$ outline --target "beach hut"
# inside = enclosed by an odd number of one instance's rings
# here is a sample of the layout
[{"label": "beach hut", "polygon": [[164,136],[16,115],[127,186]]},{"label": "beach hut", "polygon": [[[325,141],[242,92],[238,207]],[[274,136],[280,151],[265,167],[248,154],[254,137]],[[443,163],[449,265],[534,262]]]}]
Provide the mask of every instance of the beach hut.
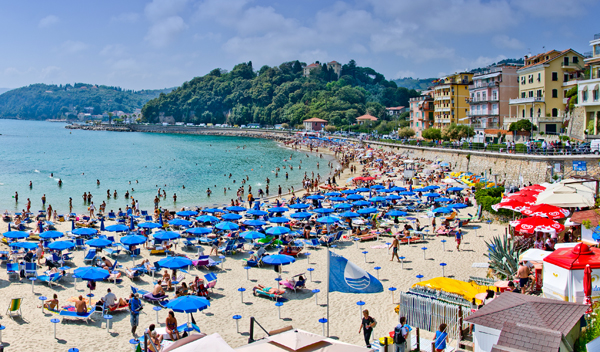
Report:
[{"label": "beach hut", "polygon": [[309,352],[313,351],[326,352],[364,352],[373,351],[373,349],[344,343],[340,341],[315,334],[298,329],[293,329],[286,331],[265,337],[265,338],[235,349],[236,352],[287,352],[294,351]]},{"label": "beach hut", "polygon": [[228,345],[218,333],[214,333],[208,336],[202,333],[203,334],[194,334],[174,342],[170,342],[167,346],[164,347],[163,352],[193,352],[197,351],[210,352],[232,352],[235,350]]},{"label": "beach hut", "polygon": [[600,299],[600,249],[596,248],[592,248],[583,243],[580,243],[571,248],[559,248],[543,259],[543,283],[542,288],[544,297],[573,302],[584,302],[583,279],[585,266],[589,264],[592,270],[592,299]]}]

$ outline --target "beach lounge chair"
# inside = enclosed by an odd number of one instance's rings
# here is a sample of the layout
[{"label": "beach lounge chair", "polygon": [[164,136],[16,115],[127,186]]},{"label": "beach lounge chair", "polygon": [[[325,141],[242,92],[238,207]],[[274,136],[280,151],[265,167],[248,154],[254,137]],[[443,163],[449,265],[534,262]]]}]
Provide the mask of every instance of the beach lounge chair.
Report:
[{"label": "beach lounge chair", "polygon": [[253,292],[254,296],[264,296],[272,299],[276,301],[281,298],[282,298],[285,292],[285,290],[280,289],[272,287],[267,287],[260,285],[253,287]]},{"label": "beach lounge chair", "polygon": [[52,285],[57,283],[62,277],[63,276],[59,273],[52,273],[54,274],[46,275],[41,275],[37,277],[38,280],[48,283],[49,286],[52,287]]},{"label": "beach lounge chair", "polygon": [[7,269],[7,273],[9,277],[9,280],[11,275],[17,275],[15,276],[19,277],[19,267],[18,263],[7,263],[6,265]]},{"label": "beach lounge chair", "polygon": [[12,298],[6,313],[9,317],[20,316],[22,319],[22,315],[21,308],[23,298]]},{"label": "beach lounge chair", "polygon": [[324,245],[328,246],[334,242],[335,236],[333,235],[328,235],[325,240],[322,240],[320,237],[319,240],[320,245]]},{"label": "beach lounge chair", "polygon": [[113,248],[107,247],[103,249],[106,254],[112,257],[115,257],[119,255],[121,250],[116,248]]},{"label": "beach lounge chair", "polygon": [[314,249],[319,247],[320,245],[319,240],[316,238],[312,238],[310,239],[304,240],[305,245],[310,248],[312,248]]},{"label": "beach lounge chair", "polygon": [[26,277],[30,276],[34,276],[37,277],[37,263],[33,262],[29,263],[30,262],[25,262],[25,267],[24,272]]},{"label": "beach lounge chair", "polygon": [[152,293],[148,291],[141,289],[135,288],[134,286],[130,286],[133,293],[137,293],[140,295],[142,299],[150,303],[156,303],[160,305],[164,303],[168,302],[168,295],[160,296],[159,297],[152,295]]},{"label": "beach lounge chair", "polygon": [[108,218],[112,220],[115,220],[116,218],[116,217],[115,213],[111,211],[111,212],[108,213]]},{"label": "beach lounge chair", "polygon": [[366,241],[374,240],[377,239],[378,236],[377,233],[375,233],[371,232],[363,235],[359,235],[358,237],[361,242]]},{"label": "beach lounge chair", "polygon": [[143,277],[144,272],[141,268],[137,267],[136,267],[129,269],[130,268],[126,268],[125,273],[127,277],[133,280],[141,277],[142,275]]},{"label": "beach lounge chair", "polygon": [[83,238],[76,238],[75,241],[75,247],[78,249],[85,249],[85,242]]},{"label": "beach lounge chair", "polygon": [[94,313],[96,313],[96,309],[91,310],[85,314],[78,314],[77,312],[73,311],[65,310],[61,310],[58,315],[64,318],[73,318],[79,320],[83,320],[87,322],[85,323],[89,323],[89,321]]},{"label": "beach lounge chair", "polygon": [[[294,291],[296,293],[298,288],[299,289],[305,288],[306,279],[304,277],[304,273],[302,273],[292,277],[292,279],[288,280],[283,280],[282,279],[281,284],[287,288]],[[297,276],[298,278],[302,277],[304,279],[302,280],[296,280]]]},{"label": "beach lounge chair", "polygon": [[96,249],[90,249],[86,254],[84,258],[84,262],[91,262],[95,259],[96,255]]},{"label": "beach lounge chair", "polygon": [[211,289],[211,291],[213,291],[215,286],[216,286],[217,281],[217,277],[216,274],[212,273],[207,273],[209,274],[204,275],[206,282],[206,287],[207,289]]},{"label": "beach lounge chair", "polygon": [[219,261],[215,261],[212,259],[207,255],[201,255],[197,260],[193,260],[192,262],[195,267],[199,269],[200,267],[204,267],[208,269],[218,266],[221,262]]},{"label": "beach lounge chair", "polygon": [[63,262],[66,261],[72,261],[73,259],[72,255],[74,255],[70,252],[66,252],[62,254],[61,258]]}]

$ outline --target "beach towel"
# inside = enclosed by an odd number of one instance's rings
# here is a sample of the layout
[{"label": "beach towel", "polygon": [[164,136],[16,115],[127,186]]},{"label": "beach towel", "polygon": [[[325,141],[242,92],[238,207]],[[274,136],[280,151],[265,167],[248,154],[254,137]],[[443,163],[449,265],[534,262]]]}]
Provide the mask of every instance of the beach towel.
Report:
[{"label": "beach towel", "polygon": [[371,246],[371,248],[376,249],[384,249],[389,248],[385,245],[374,245],[376,246]]}]

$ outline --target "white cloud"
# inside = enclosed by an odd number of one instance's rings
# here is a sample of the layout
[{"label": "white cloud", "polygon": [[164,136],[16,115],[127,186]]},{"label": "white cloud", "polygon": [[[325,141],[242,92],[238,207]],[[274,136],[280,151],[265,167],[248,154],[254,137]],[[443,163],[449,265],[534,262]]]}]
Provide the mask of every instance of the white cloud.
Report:
[{"label": "white cloud", "polygon": [[410,70],[401,70],[397,72],[394,78],[396,79],[403,78],[407,78],[414,77],[416,76],[415,72],[414,72]]},{"label": "white cloud", "polygon": [[39,29],[40,28],[44,28],[52,26],[52,25],[56,24],[60,21],[58,17],[54,15],[48,15],[40,20],[38,24]]},{"label": "white cloud", "polygon": [[540,18],[552,18],[577,17],[585,14],[592,5],[597,4],[597,2],[593,0],[572,0],[568,2],[560,0],[528,0],[524,1],[520,0],[511,0],[511,2],[516,9],[527,12],[529,16]]},{"label": "white cloud", "polygon": [[182,18],[178,16],[172,16],[161,20],[152,25],[147,34],[145,40],[152,44],[153,46],[158,47],[163,47],[169,44],[179,33],[187,28],[187,26]]},{"label": "white cloud", "polygon": [[156,21],[165,18],[171,17],[176,15],[184,9],[187,4],[188,0],[154,0],[146,6],[144,12],[147,18],[152,21]]},{"label": "white cloud", "polygon": [[106,45],[100,52],[99,54],[104,56],[119,57],[126,55],[127,51],[125,46],[120,44],[109,44],[111,45]]},{"label": "white cloud", "polygon": [[501,49],[507,49],[516,50],[524,48],[524,44],[522,42],[515,38],[510,38],[509,36],[505,35],[497,35],[492,38],[492,43],[497,47]]},{"label": "white cloud", "polygon": [[43,80],[51,78],[57,76],[57,74],[61,72],[61,68],[56,66],[48,66],[44,68],[43,68],[40,73],[40,76]]},{"label": "white cloud", "polygon": [[503,55],[499,55],[495,57],[480,56],[474,60],[472,60],[468,63],[468,67],[463,67],[458,70],[468,69],[472,69],[476,68],[485,67],[491,64],[507,59],[507,57]]},{"label": "white cloud", "polygon": [[73,41],[69,40],[62,43],[61,48],[61,50],[69,54],[75,54],[87,49],[88,45],[80,41]]},{"label": "white cloud", "polygon": [[222,37],[221,33],[218,33],[208,32],[203,34],[197,33],[193,35],[193,40],[201,40],[218,41],[216,42],[221,41]]},{"label": "white cloud", "polygon": [[124,13],[114,16],[112,16],[110,20],[113,22],[134,23],[138,21],[140,17],[139,13],[134,13],[130,12],[132,13]]}]

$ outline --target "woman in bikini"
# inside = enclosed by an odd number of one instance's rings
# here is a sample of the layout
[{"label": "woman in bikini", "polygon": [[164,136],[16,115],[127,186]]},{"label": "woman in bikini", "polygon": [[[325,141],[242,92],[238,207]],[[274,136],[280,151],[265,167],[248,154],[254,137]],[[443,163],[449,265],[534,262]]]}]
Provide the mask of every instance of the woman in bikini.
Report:
[{"label": "woman in bikini", "polygon": [[166,331],[169,335],[170,339],[174,341],[179,339],[180,337],[179,331],[177,329],[177,321],[174,315],[174,311],[169,311],[168,316],[166,320]]}]

